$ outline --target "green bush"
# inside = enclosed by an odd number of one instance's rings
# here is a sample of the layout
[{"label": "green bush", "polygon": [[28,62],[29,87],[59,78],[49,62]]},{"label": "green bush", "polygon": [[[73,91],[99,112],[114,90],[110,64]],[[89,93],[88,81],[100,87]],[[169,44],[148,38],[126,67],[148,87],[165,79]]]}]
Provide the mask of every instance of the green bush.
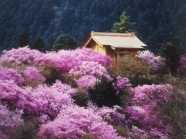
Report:
[{"label": "green bush", "polygon": [[185,139],[186,137],[186,91],[182,90],[176,89],[172,97],[172,101],[161,107],[165,108],[163,110],[163,114],[161,115],[167,116],[165,117],[169,119],[168,123],[169,122],[173,127],[172,132],[172,138],[175,139]]},{"label": "green bush", "polygon": [[100,107],[105,106],[111,107],[115,105],[120,105],[118,106],[124,105],[125,97],[125,95],[128,93],[118,91],[114,86],[114,82],[113,81],[105,80],[107,79],[102,79],[100,83],[97,83],[94,89],[90,89],[89,92],[89,97],[91,101],[95,104]]},{"label": "green bush", "polygon": [[80,90],[73,96],[74,102],[74,103],[80,106],[87,106],[88,104],[89,98],[87,93],[82,90]]}]

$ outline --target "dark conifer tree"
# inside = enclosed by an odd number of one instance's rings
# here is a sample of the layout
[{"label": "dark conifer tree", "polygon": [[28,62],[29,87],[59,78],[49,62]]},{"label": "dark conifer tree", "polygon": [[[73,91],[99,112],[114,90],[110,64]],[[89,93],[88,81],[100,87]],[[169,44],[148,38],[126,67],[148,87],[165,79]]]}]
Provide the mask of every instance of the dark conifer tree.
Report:
[{"label": "dark conifer tree", "polygon": [[29,34],[25,32],[23,33],[19,36],[19,41],[18,46],[20,47],[24,47],[29,45]]},{"label": "dark conifer tree", "polygon": [[69,35],[63,34],[62,34],[58,36],[54,43],[52,47],[53,50],[66,49],[73,49],[77,48],[77,44],[76,40]]},{"label": "dark conifer tree", "polygon": [[42,51],[46,50],[45,49],[45,43],[43,39],[39,37],[37,40],[36,38],[36,40],[31,47],[32,49],[36,49]]}]

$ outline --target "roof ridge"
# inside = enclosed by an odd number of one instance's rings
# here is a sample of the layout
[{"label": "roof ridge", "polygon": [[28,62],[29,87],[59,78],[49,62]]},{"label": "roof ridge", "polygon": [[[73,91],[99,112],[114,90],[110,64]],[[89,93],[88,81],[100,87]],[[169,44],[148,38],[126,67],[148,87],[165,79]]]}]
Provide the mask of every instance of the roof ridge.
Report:
[{"label": "roof ridge", "polygon": [[91,36],[115,36],[128,37],[136,36],[134,32],[121,33],[107,32],[96,32],[92,31],[91,34]]}]

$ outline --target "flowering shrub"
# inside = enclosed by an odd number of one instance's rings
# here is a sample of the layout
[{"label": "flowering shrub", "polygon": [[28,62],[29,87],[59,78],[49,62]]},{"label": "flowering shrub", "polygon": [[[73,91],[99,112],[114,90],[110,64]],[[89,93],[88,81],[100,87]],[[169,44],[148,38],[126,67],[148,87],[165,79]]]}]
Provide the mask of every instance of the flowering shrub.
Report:
[{"label": "flowering shrub", "polygon": [[137,58],[138,57],[144,61],[146,63],[151,66],[152,70],[155,71],[160,71],[163,67],[164,69],[165,63],[165,59],[159,56],[155,56],[154,53],[151,52],[147,50],[145,51],[140,52],[137,54]]},{"label": "flowering shrub", "polygon": [[31,86],[43,83],[43,81],[44,83],[46,79],[45,78],[36,67],[26,67],[26,68],[23,72],[23,76],[25,79],[26,83],[30,85]]},{"label": "flowering shrub", "polygon": [[51,52],[47,53],[41,57],[40,57],[38,61],[39,61],[39,64],[44,66],[47,67],[56,69],[61,72],[68,72],[69,70],[75,66],[80,64],[80,61],[75,59],[71,54],[70,52],[66,51],[65,50],[62,54],[55,52]]},{"label": "flowering shrub", "polygon": [[[127,107],[127,115],[128,115],[130,120],[131,120],[140,127],[148,131],[149,134],[151,134],[152,130],[154,131],[152,136],[154,135],[155,130],[157,130],[156,133],[158,132],[157,136],[160,138],[162,136],[168,136],[168,135],[170,128],[168,124],[166,124],[166,122],[161,119],[160,112],[156,111],[161,108],[160,107],[171,99],[171,96],[173,92],[173,88],[171,85],[167,84],[163,85],[145,85],[134,88],[134,95],[133,95],[131,103],[132,105]],[[158,135],[159,133],[159,137]]]},{"label": "flowering shrub", "polygon": [[16,84],[21,85],[24,83],[24,79],[21,75],[21,74],[18,73],[17,70],[8,68],[0,68],[0,80],[10,80],[15,82]]},{"label": "flowering shrub", "polygon": [[93,111],[83,108],[75,106],[71,106],[67,108],[61,111],[61,112],[55,120],[46,124],[42,125],[39,132],[39,135],[41,139],[52,139],[56,138],[73,139],[77,139],[82,137],[83,135],[90,134],[96,137],[96,138],[107,139],[121,139],[121,137],[119,137],[113,127],[104,122],[101,117],[95,114],[94,111]]},{"label": "flowering shrub", "polygon": [[43,55],[42,53],[36,50],[33,50],[27,47],[22,47],[24,48],[12,49],[8,51],[3,51],[3,55],[2,53],[0,60],[1,64],[6,65],[12,65],[16,66],[25,65],[31,65],[36,64],[38,59]]},{"label": "flowering shrub", "polygon": [[83,62],[96,62],[103,66],[108,67],[112,66],[111,65],[111,60],[109,57],[96,53],[91,50],[87,49],[77,49],[75,50],[62,50],[58,52],[50,52],[44,55],[43,57],[39,58],[39,64],[47,66],[52,67],[64,72],[68,72],[71,69],[79,65]]},{"label": "flowering shrub", "polygon": [[85,62],[87,61],[83,62],[79,65],[73,68],[69,71],[69,74],[75,77],[80,77],[82,76],[89,75],[96,76],[94,77],[100,78],[104,77],[109,79],[110,78],[106,69],[106,68],[99,64],[100,63],[94,62]]},{"label": "flowering shrub", "polygon": [[14,82],[6,81],[0,81],[0,88],[1,92],[0,97],[0,101],[2,101],[6,103],[11,106],[11,105],[15,105],[17,108],[22,109],[26,112],[29,113],[36,115],[43,113],[47,114],[51,117],[55,117],[62,107],[63,106],[67,105],[72,103],[72,100],[69,94],[65,93],[69,91],[63,92],[58,91],[59,89],[60,88],[55,89],[55,87],[49,87],[45,85],[41,85],[38,87],[34,89],[23,89],[14,84]]},{"label": "flowering shrub", "polygon": [[129,133],[128,132],[129,137],[136,139],[143,139],[154,138],[165,139],[169,139],[169,137],[165,134],[163,134],[156,129],[152,129],[152,131],[148,132],[135,126],[133,126]]},{"label": "flowering shrub", "polygon": [[[110,73],[111,62],[110,58],[97,53],[89,49],[63,50],[56,52],[49,52],[45,53],[25,47],[23,48],[13,49],[9,51],[4,51],[0,57],[0,134],[0,139],[11,139],[12,137],[23,138],[52,139],[60,138],[67,139],[81,139],[85,138],[104,139],[138,138],[168,138],[170,125],[166,123],[166,117],[161,114],[160,107],[171,101],[173,87],[169,84],[151,85],[143,85],[132,88],[132,85],[126,75],[137,76],[146,74],[150,68],[142,66],[141,60],[135,58],[133,63],[126,60],[130,66],[122,65],[127,68],[121,72],[127,72],[119,76],[115,76]],[[150,65],[154,71],[159,70],[164,64],[163,59],[149,52],[139,53],[138,56]],[[15,133],[24,132],[16,137]],[[184,63],[184,57],[181,62]]]},{"label": "flowering shrub", "polygon": [[22,113],[23,112],[19,110],[11,111],[5,106],[1,105],[0,106],[0,129],[5,128],[3,127],[8,128],[15,128],[21,125],[23,121],[21,118]]},{"label": "flowering shrub", "polygon": [[142,127],[146,129],[151,129],[152,127],[156,127],[160,128],[164,125],[161,124],[161,120],[160,122],[159,119],[156,114],[152,109],[151,106],[131,106],[127,107],[127,112],[129,113],[130,119],[134,121],[138,125],[141,127]]},{"label": "flowering shrub", "polygon": [[119,90],[123,90],[126,89],[126,88],[131,86],[129,79],[125,77],[118,76],[116,79],[116,86]]},{"label": "flowering shrub", "polygon": [[72,97],[77,91],[77,90],[72,88],[71,86],[67,84],[64,84],[60,81],[58,80],[50,87],[56,89],[58,92],[71,95]]},{"label": "flowering shrub", "polygon": [[164,103],[169,100],[171,95],[173,91],[173,87],[171,85],[167,84],[163,85],[147,85],[139,86],[135,88],[134,89],[134,93],[133,102],[136,104],[142,105],[151,104],[155,103],[158,104]]},{"label": "flowering shrub", "polygon": [[[41,85],[36,88],[31,90],[31,94],[30,95],[35,99],[33,100],[37,100],[42,107],[41,108],[41,112],[44,112],[42,113],[47,114],[52,118],[56,117],[60,110],[64,107],[68,105],[72,104],[73,101],[72,100],[70,96],[70,95],[65,92],[63,92],[59,91],[59,88],[56,89],[55,87],[49,87],[45,85]],[[60,90],[62,90],[61,88]],[[64,88],[63,90],[65,90]]]},{"label": "flowering shrub", "polygon": [[[99,54],[91,50],[91,49],[84,48],[82,49],[77,49],[75,54],[74,55],[75,57],[76,55],[78,59],[82,61],[90,61],[97,62],[103,66],[106,67],[110,67],[111,65],[111,58],[108,57],[101,54]],[[79,54],[80,53],[82,54]]]},{"label": "flowering shrub", "polygon": [[97,80],[94,76],[88,75],[84,75],[86,76],[83,76],[77,80],[76,81],[76,82],[78,86],[78,87],[86,89],[93,88],[94,88],[95,84],[96,85]]},{"label": "flowering shrub", "polygon": [[15,106],[17,108],[22,109],[30,113],[37,113],[39,112],[41,107],[37,100],[35,100],[31,95],[30,96],[28,91],[17,86],[14,82],[10,81],[4,81],[0,80],[0,101],[5,103],[9,105],[10,106]]},{"label": "flowering shrub", "polygon": [[6,138],[4,139],[8,139],[9,137],[14,135],[15,133],[15,129],[19,127],[23,124],[23,119],[21,117],[23,112],[19,110],[11,111],[5,106],[1,105],[0,106],[0,138],[2,139]]}]

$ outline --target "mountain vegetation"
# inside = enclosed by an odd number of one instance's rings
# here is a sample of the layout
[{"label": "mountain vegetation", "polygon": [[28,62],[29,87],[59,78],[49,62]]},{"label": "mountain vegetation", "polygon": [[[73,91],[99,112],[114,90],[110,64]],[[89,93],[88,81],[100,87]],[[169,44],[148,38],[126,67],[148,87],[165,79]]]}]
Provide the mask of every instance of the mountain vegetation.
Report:
[{"label": "mountain vegetation", "polygon": [[185,15],[186,7],[184,0],[158,0],[154,1],[144,0],[96,0],[78,0],[80,1],[72,0],[26,0],[4,0],[0,2],[0,31],[1,29],[0,36],[1,40],[0,43],[1,49],[6,48],[19,47],[19,39],[23,33],[27,33],[29,36],[29,41],[32,45],[38,38],[42,38],[47,45],[44,47],[51,47],[53,43],[60,34],[68,34],[77,39],[79,44],[86,40],[88,35],[91,30],[98,31],[110,31],[114,23],[119,21],[119,17],[124,11],[133,24],[132,28],[138,35],[141,38],[153,49],[158,49],[167,42],[174,40],[176,41],[176,46],[181,47],[185,47],[186,43],[185,38],[186,31],[185,27],[186,21]]}]

